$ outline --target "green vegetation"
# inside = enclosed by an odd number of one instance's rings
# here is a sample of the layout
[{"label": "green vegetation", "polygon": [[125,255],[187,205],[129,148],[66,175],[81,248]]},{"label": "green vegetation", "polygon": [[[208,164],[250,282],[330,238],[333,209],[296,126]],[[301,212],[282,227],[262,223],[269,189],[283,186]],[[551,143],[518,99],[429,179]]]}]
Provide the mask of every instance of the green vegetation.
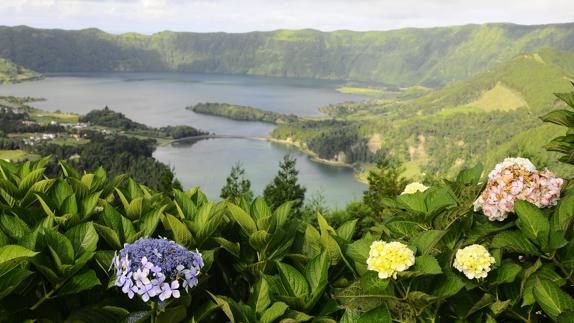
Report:
[{"label": "green vegetation", "polygon": [[[473,203],[485,187],[484,170],[480,165],[463,170],[450,180],[437,181],[424,191],[396,196],[401,182],[396,166],[387,159],[379,163],[380,170],[370,178],[384,212],[378,214],[359,201],[335,212],[316,213],[312,222],[301,221],[291,200],[272,207],[264,199],[212,202],[196,187],[184,192],[176,188],[160,193],[123,175],[113,177],[100,167],[89,173],[80,172],[66,162],[59,162],[57,175],[47,174],[49,158],[38,161],[15,164],[0,160],[0,322],[18,322],[32,320],[43,322],[246,322],[382,322],[570,322],[574,311],[574,178],[564,184],[557,205],[541,209],[525,201],[516,201],[513,212],[502,222],[492,222],[484,215],[473,210]],[[142,237],[165,237],[188,249],[201,252],[205,264],[196,286],[162,303],[155,298],[145,302],[137,294],[130,298],[117,286],[112,261],[118,250]],[[290,191],[298,187],[292,159],[286,157],[273,186]],[[567,127],[570,134],[574,128],[570,109],[545,115],[545,120]],[[482,248],[487,255],[471,254],[463,269],[456,265],[462,249],[470,246]],[[558,148],[568,158],[573,146],[566,136],[554,141],[550,148]],[[560,96],[573,106],[574,93]],[[488,264],[475,264],[478,259],[487,260]],[[152,274],[138,267],[144,277]],[[184,277],[177,275],[173,279],[179,283]],[[279,191],[274,189],[272,196],[279,196]],[[383,187],[386,180],[393,188]]]},{"label": "green vegetation", "polygon": [[352,103],[344,103],[323,108],[332,118],[331,120],[305,120],[278,126],[271,135],[275,138],[296,142],[318,154],[320,158],[338,160],[340,155],[354,156],[346,159],[348,163],[372,163],[378,151],[384,151],[406,167],[404,175],[414,178],[421,178],[423,173],[450,176],[482,159],[489,168],[503,157],[513,153],[526,153],[548,163],[551,168],[562,174],[572,171],[570,167],[556,162],[556,154],[541,149],[543,144],[559,134],[557,128],[543,124],[538,117],[545,114],[559,104],[551,93],[569,91],[569,79],[574,78],[574,54],[545,49],[534,53],[518,55],[511,60],[477,74],[464,81],[459,81],[416,98],[378,99]]},{"label": "green vegetation", "polygon": [[300,218],[305,196],[306,189],[298,183],[298,171],[295,167],[296,159],[289,155],[285,155],[279,166],[279,171],[270,184],[265,187],[263,195],[265,200],[272,208],[276,208],[287,202],[292,203],[293,212],[295,217]]},{"label": "green vegetation", "polygon": [[106,106],[104,109],[98,110],[93,110],[79,119],[80,122],[91,123],[89,124],[100,126],[119,129],[122,130],[147,130],[148,128],[146,125],[133,121],[121,113],[113,111]]},{"label": "green vegetation", "polygon": [[197,136],[206,135],[207,133],[189,126],[169,126],[158,128],[152,128],[140,123],[134,121],[128,118],[124,114],[110,110],[107,106],[103,109],[99,110],[93,110],[84,116],[79,117],[79,121],[102,127],[110,128],[123,131],[128,134],[142,137],[163,138],[168,137],[174,139],[178,139]]},{"label": "green vegetation", "polygon": [[230,174],[226,179],[226,184],[222,187],[220,195],[221,199],[230,200],[236,203],[240,203],[242,199],[251,202],[253,199],[253,193],[251,190],[251,183],[245,176],[245,169],[238,163],[232,167]]},{"label": "green vegetation", "polygon": [[36,80],[43,78],[44,77],[40,74],[25,68],[17,65],[6,59],[0,57],[0,84],[5,83],[17,83],[25,81]]},{"label": "green vegetation", "polygon": [[197,113],[205,114],[223,117],[240,121],[257,121],[277,124],[296,121],[298,118],[294,115],[284,115],[279,113],[273,112],[251,107],[224,103],[212,103],[208,102],[206,103],[199,103],[193,106],[187,107],[186,109],[191,110]]},{"label": "green vegetation", "polygon": [[27,160],[35,160],[39,158],[39,156],[34,154],[31,154],[25,151],[21,150],[0,150],[0,159],[3,160],[14,162],[22,161]]},{"label": "green vegetation", "polygon": [[522,53],[549,47],[560,50],[574,50],[574,24],[526,26],[511,24],[484,24],[421,29],[405,29],[376,32],[355,32],[349,31],[323,32],[312,30],[281,30],[268,32],[234,33],[186,33],[162,32],[150,36],[131,33],[120,35],[113,35],[94,29],[75,31],[34,29],[27,27],[0,27],[0,55],[24,67],[41,72],[168,71],[259,75],[375,82],[390,85],[408,86],[419,85],[442,86],[456,80],[461,80]]},{"label": "green vegetation", "polygon": [[338,88],[337,87],[337,91],[341,93],[348,94],[355,94],[378,97],[383,96],[388,92],[385,88],[371,87],[367,87],[347,86],[343,86]]}]

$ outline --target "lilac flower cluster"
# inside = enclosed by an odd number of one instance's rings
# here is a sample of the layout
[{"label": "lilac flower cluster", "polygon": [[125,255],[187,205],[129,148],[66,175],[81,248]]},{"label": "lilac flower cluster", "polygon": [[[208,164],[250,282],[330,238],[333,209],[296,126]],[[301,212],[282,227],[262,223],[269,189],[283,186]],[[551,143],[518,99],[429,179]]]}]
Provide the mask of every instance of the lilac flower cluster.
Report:
[{"label": "lilac flower cluster", "polygon": [[198,276],[204,264],[201,254],[197,252],[191,252],[175,242],[166,239],[140,238],[132,244],[125,244],[123,249],[113,259],[113,264],[116,270],[116,279],[115,283],[130,299],[137,294],[146,302],[156,297],[162,302],[170,298],[180,298],[180,285],[187,291],[198,284]]},{"label": "lilac flower cluster", "polygon": [[525,200],[535,205],[540,208],[556,205],[560,197],[561,186],[563,185],[563,179],[556,177],[553,173],[546,169],[539,171],[536,168],[528,159],[522,158],[507,158],[501,163],[497,164],[494,170],[490,172],[488,182],[486,188],[474,203],[474,207],[475,211],[482,209],[483,213],[492,221],[502,221],[507,218],[507,214],[514,211],[514,204],[516,200]]}]

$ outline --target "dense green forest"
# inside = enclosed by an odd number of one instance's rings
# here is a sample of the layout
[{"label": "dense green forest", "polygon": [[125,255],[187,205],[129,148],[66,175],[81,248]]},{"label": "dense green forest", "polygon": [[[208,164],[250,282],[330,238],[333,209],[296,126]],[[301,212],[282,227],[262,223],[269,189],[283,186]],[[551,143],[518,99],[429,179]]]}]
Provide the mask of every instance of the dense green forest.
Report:
[{"label": "dense green forest", "polygon": [[21,66],[19,66],[6,59],[0,57],[0,84],[5,83],[16,83],[24,81],[34,80],[41,79],[42,75]]},{"label": "dense green forest", "polygon": [[556,163],[555,156],[541,149],[543,143],[560,134],[559,128],[542,124],[538,117],[560,104],[551,93],[567,90],[571,84],[567,81],[574,78],[574,54],[547,49],[528,54],[521,54],[508,61],[463,80],[415,98],[379,99],[333,105],[322,109],[331,116],[331,120],[302,119],[298,122],[281,125],[271,134],[274,138],[291,140],[302,144],[326,159],[337,159],[341,153],[356,157],[347,159],[348,163],[372,161],[372,154],[378,151],[384,152],[403,162],[409,176],[418,176],[422,173],[453,175],[465,165],[471,165],[481,159],[489,166],[507,155],[518,154],[530,156],[540,163],[552,166],[559,172],[566,171],[565,167]]},{"label": "dense green forest", "polygon": [[128,132],[129,133],[143,136],[156,137],[169,137],[174,139],[178,139],[208,134],[208,133],[194,128],[190,126],[184,126],[180,125],[176,126],[168,126],[157,128],[153,128],[143,124],[134,121],[128,118],[124,114],[111,110],[107,105],[104,109],[91,111],[85,115],[80,117],[78,121],[88,123],[93,125],[112,128]]},{"label": "dense green forest", "polygon": [[438,86],[466,78],[484,69],[508,60],[516,55],[547,47],[562,50],[574,50],[574,24],[563,24],[528,26],[509,24],[485,24],[419,29],[412,28],[388,31],[358,32],[347,31],[323,32],[312,30],[280,30],[269,32],[254,32],[238,34],[216,33],[188,33],[162,32],[149,36],[132,33],[113,35],[94,29],[75,31],[34,29],[27,27],[0,27],[0,56],[11,60],[15,63],[39,72],[168,71],[219,73],[368,81],[408,85],[422,84]]},{"label": "dense green forest", "polygon": [[223,117],[235,120],[244,121],[258,121],[277,124],[288,122],[292,122],[297,120],[297,116],[293,115],[286,115],[274,112],[251,107],[231,104],[206,102],[187,107],[186,109],[199,113]]}]

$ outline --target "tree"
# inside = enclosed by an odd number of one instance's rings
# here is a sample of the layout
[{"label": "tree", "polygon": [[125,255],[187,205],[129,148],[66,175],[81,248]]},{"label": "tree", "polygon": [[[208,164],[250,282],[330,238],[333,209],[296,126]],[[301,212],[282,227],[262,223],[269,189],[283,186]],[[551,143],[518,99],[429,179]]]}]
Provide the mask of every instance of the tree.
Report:
[{"label": "tree", "polygon": [[242,198],[250,202],[253,197],[253,193],[251,190],[251,182],[245,178],[245,171],[242,167],[240,163],[236,163],[232,168],[229,176],[227,177],[225,186],[221,190],[220,197],[227,200],[228,199],[238,203],[240,200]]},{"label": "tree", "polygon": [[305,195],[306,189],[299,184],[298,183],[298,172],[295,167],[296,163],[296,159],[289,154],[284,156],[283,160],[279,165],[280,168],[277,174],[271,183],[267,185],[264,191],[264,197],[266,201],[272,208],[276,208],[286,202],[293,201],[293,209],[296,215],[300,217]]},{"label": "tree", "polygon": [[370,171],[367,179],[369,187],[367,191],[364,192],[363,199],[364,203],[372,209],[377,215],[381,215],[384,209],[382,198],[395,196],[400,194],[407,183],[406,179],[401,176],[403,169],[400,163],[392,159],[385,154],[382,154],[377,161],[376,166],[376,170]]}]

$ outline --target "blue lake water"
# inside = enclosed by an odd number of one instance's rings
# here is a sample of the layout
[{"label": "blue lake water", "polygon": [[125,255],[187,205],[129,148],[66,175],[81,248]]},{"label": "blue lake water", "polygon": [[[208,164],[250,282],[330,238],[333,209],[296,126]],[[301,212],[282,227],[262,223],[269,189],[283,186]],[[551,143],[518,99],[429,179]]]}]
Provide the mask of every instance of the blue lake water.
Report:
[{"label": "blue lake water", "polygon": [[[45,80],[0,86],[0,95],[28,96],[45,98],[47,101],[35,103],[36,107],[51,111],[86,113],[93,109],[99,109],[108,106],[134,120],[151,126],[188,125],[219,134],[263,137],[273,130],[273,125],[256,122],[240,122],[216,117],[197,114],[184,108],[200,102],[223,102],[251,106],[282,113],[291,113],[301,116],[320,116],[318,108],[331,103],[360,100],[364,97],[339,93],[335,90],[340,83],[333,81],[323,81],[246,76],[158,73],[92,73],[88,74],[67,74],[49,75]],[[255,193],[260,194],[273,177],[284,154],[291,153],[298,158],[297,166],[301,183],[307,188],[307,198],[321,194],[329,207],[343,206],[351,200],[361,198],[365,185],[356,182],[350,169],[327,166],[313,162],[306,156],[288,146],[258,140],[240,139],[212,139],[195,142],[178,143],[158,147],[154,155],[157,159],[174,167],[177,176],[185,187],[199,186],[211,198],[216,199],[233,164],[237,162],[242,162]]]}]

